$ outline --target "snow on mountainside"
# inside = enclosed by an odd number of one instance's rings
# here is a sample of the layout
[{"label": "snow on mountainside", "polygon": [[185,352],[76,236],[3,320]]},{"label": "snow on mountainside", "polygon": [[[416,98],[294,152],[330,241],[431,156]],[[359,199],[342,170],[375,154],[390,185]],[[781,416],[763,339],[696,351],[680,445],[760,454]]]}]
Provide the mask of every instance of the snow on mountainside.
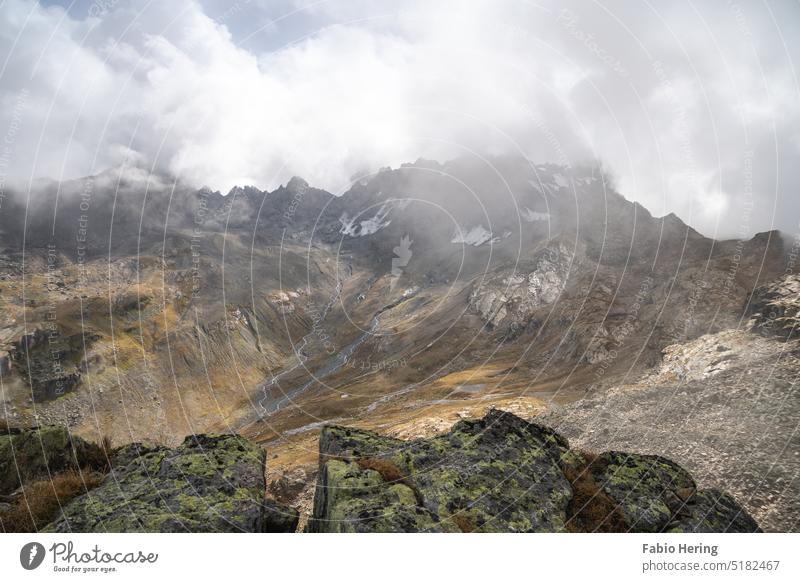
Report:
[{"label": "snow on mountainside", "polygon": [[485,243],[493,240],[492,232],[486,229],[482,225],[478,225],[470,229],[464,229],[458,228],[454,234],[450,242],[457,244],[463,244],[473,246],[479,246]]},{"label": "snow on mountainside", "polygon": [[[500,157],[488,163],[460,158],[444,163],[421,160],[363,178],[338,198],[297,178],[271,192],[243,186],[226,195],[169,180],[123,173],[42,186],[29,206],[23,193],[8,192],[0,218],[0,369],[4,386],[1,408],[13,423],[58,422],[89,438],[101,431],[119,442],[148,439],[175,445],[192,432],[237,430],[276,448],[275,470],[295,470],[298,449],[312,450],[319,426],[332,421],[411,436],[501,406],[524,415],[575,402],[651,372],[663,362],[665,348],[740,326],[753,290],[783,274],[790,254],[779,233],[763,233],[747,241],[711,241],[672,215],[659,218],[617,193],[598,169],[532,164],[524,159]],[[767,291],[753,296],[753,308],[765,317],[775,310],[781,323],[795,315],[780,293]]]}]

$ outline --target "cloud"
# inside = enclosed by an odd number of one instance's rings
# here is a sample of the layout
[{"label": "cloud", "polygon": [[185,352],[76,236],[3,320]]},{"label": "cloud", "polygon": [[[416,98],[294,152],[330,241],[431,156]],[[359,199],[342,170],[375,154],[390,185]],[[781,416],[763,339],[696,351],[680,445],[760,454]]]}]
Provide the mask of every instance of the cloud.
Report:
[{"label": "cloud", "polygon": [[225,192],[236,183],[272,187],[295,174],[337,193],[347,188],[351,174],[422,157],[443,159],[457,155],[518,153],[536,160],[569,163],[598,160],[616,175],[621,192],[659,214],[674,212],[707,235],[743,237],[775,226],[796,234],[800,217],[798,153],[800,146],[800,90],[794,65],[798,54],[800,6],[790,2],[759,6],[748,4],[676,3],[667,7],[615,2],[605,4],[510,1],[436,1],[222,2],[115,0],[47,7],[27,0],[9,0],[0,7],[0,55],[7,57],[0,73],[0,131],[16,127],[0,166],[3,181],[43,176],[58,178],[85,175],[131,160]]}]

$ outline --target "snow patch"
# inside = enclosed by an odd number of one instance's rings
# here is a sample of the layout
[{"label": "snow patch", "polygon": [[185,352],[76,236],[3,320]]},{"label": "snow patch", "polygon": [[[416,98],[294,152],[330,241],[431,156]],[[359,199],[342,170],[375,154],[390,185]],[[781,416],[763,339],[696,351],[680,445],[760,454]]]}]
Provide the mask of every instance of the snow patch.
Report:
[{"label": "snow patch", "polygon": [[457,229],[453,236],[451,243],[458,244],[464,244],[472,246],[479,246],[485,243],[493,240],[491,231],[488,230],[481,225],[478,225],[466,232],[466,229]]},{"label": "snow patch", "polygon": [[522,213],[522,218],[527,222],[547,221],[550,220],[550,213],[539,212],[533,211],[527,207],[525,207]]},{"label": "snow patch", "polygon": [[386,219],[390,211],[384,203],[372,218],[360,221],[357,225],[355,218],[349,218],[346,212],[338,219],[342,225],[339,233],[352,237],[372,235],[388,225],[392,222]]}]

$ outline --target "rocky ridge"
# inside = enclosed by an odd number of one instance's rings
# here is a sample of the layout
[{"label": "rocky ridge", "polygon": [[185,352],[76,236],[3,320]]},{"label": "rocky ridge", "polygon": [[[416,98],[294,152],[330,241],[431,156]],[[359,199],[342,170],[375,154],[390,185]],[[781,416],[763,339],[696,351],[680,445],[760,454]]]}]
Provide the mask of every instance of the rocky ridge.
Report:
[{"label": "rocky ridge", "polygon": [[[341,197],[315,189],[297,177],[271,193],[250,187],[234,188],[227,196],[161,176],[120,170],[82,180],[37,185],[35,195],[9,191],[0,221],[0,371],[0,409],[5,420],[19,426],[66,425],[71,433],[93,441],[106,434],[116,443],[145,442],[148,448],[179,447],[187,435],[239,433],[270,451],[270,491],[297,506],[310,505],[317,468],[316,442],[321,426],[333,423],[411,439],[443,433],[458,419],[477,420],[492,406],[530,417],[543,411],[579,411],[582,398],[595,407],[622,385],[636,384],[659,411],[650,411],[651,440],[591,445],[590,449],[665,454],[690,470],[700,483],[719,486],[716,475],[742,475],[730,492],[768,529],[796,526],[797,510],[786,503],[796,478],[786,453],[788,428],[797,422],[790,359],[781,360],[781,349],[764,356],[755,376],[736,366],[765,351],[729,342],[685,358],[682,352],[701,338],[742,328],[748,317],[770,342],[773,329],[791,330],[797,312],[791,290],[771,288],[796,255],[779,232],[762,233],[747,241],[715,241],[694,231],[674,215],[658,217],[618,194],[600,168],[570,168],[502,157],[487,160],[419,161],[359,179]],[[635,397],[621,395],[619,415],[597,429],[615,433],[625,418],[637,423],[647,414],[628,409]],[[604,412],[554,425],[576,443]],[[690,411],[719,433],[690,430],[694,444],[675,433]],[[760,474],[734,455],[720,457],[726,437],[750,451]],[[684,414],[659,413],[672,402],[661,399],[685,383],[693,388],[676,392]],[[690,408],[694,392],[704,395],[702,383],[709,384],[708,406]],[[734,373],[743,377],[738,399],[726,397],[724,390],[737,384]],[[769,457],[778,455],[778,467],[769,470]],[[769,419],[776,431],[762,432]],[[770,442],[760,454],[757,442]]]},{"label": "rocky ridge", "polygon": [[[699,489],[692,476],[671,460],[658,456],[612,451],[597,455],[571,448],[565,438],[551,429],[493,408],[482,419],[458,422],[450,431],[437,437],[404,441],[362,430],[332,425],[324,428],[320,437],[320,465],[311,519],[304,529],[309,532],[564,532],[599,531],[622,532],[757,532],[761,528],[731,496],[716,489]],[[264,498],[265,449],[237,435],[194,435],[174,449],[130,444],[113,451],[111,470],[96,487],[60,505],[55,519],[44,532],[294,532],[298,524],[297,510]],[[13,436],[34,441],[42,435],[41,447],[55,464],[48,467],[52,479],[64,467],[56,452],[65,450],[65,444],[49,437],[57,428],[19,429]],[[11,458],[38,467],[35,459],[10,455],[2,448],[2,463]]]},{"label": "rocky ridge", "polygon": [[689,473],[673,462],[660,456],[615,452],[592,455],[570,448],[566,439],[545,426],[527,422],[511,414],[493,409],[483,419],[459,422],[446,434],[428,439],[401,441],[365,431],[333,426],[324,428],[320,438],[320,467],[312,516],[306,531],[317,532],[425,531],[430,532],[541,532],[576,531],[667,532],[759,532],[757,524],[733,498],[717,489],[700,490]]}]

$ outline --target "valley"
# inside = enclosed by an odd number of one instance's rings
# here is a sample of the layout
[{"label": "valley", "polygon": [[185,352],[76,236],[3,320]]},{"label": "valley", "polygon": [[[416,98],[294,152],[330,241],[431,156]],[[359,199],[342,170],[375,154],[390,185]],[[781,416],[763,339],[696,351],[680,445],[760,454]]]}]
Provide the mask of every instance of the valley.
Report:
[{"label": "valley", "polygon": [[[271,193],[243,186],[224,195],[128,167],[74,182],[37,184],[35,192],[17,192],[5,199],[0,216],[0,414],[10,426],[57,424],[93,442],[107,436],[116,445],[138,442],[173,447],[193,433],[237,433],[266,448],[268,494],[299,509],[301,525],[310,513],[319,459],[317,441],[324,424],[346,425],[408,440],[444,434],[458,420],[476,420],[496,408],[553,425],[576,446],[664,455],[688,467],[702,485],[728,489],[766,529],[797,530],[798,464],[797,347],[793,325],[798,302],[793,271],[798,244],[775,230],[744,241],[716,241],[700,235],[675,216],[654,217],[640,205],[624,199],[599,169],[537,165],[521,158],[503,157],[484,163],[459,159],[443,164],[422,160],[360,178],[338,197],[296,178]],[[752,434],[764,437],[753,451]],[[731,484],[731,475],[753,473]],[[780,304],[778,316],[763,315]]]}]

